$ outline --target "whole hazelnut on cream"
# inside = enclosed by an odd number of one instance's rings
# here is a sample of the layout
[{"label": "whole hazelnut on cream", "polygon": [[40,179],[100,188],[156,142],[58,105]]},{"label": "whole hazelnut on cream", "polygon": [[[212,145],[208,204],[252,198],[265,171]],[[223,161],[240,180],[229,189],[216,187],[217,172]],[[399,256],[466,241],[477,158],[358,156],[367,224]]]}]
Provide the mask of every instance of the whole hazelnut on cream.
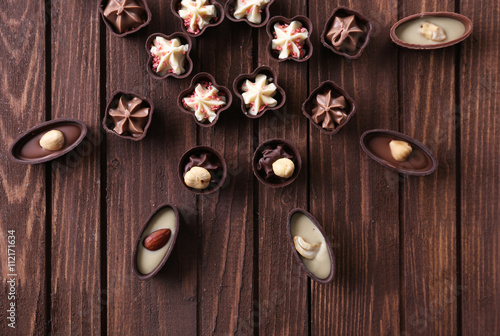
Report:
[{"label": "whole hazelnut on cream", "polygon": [[406,141],[396,140],[392,140],[389,144],[392,156],[397,161],[401,161],[399,162],[405,161],[407,160],[413,149],[412,148]]},{"label": "whole hazelnut on cream", "polygon": [[39,142],[40,146],[46,150],[55,151],[59,150],[64,146],[65,140],[64,136],[62,132],[58,130],[51,130],[49,131],[43,135]]},{"label": "whole hazelnut on cream", "polygon": [[284,178],[289,178],[293,175],[295,168],[293,161],[287,158],[280,158],[273,163],[272,166],[273,171],[276,176]]},{"label": "whole hazelnut on cream", "polygon": [[184,176],[184,181],[186,185],[192,188],[200,190],[205,189],[209,186],[211,179],[211,175],[207,169],[200,167],[192,167]]}]

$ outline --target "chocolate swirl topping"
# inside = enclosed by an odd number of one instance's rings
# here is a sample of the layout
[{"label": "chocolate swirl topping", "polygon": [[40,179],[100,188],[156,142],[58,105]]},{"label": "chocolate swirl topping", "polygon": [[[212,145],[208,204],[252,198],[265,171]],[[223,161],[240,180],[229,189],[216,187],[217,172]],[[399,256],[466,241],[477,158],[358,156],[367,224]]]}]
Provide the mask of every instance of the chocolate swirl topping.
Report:
[{"label": "chocolate swirl topping", "polygon": [[346,101],[344,96],[339,96],[336,98],[332,98],[332,91],[330,90],[323,94],[318,94],[312,110],[312,117],[313,121],[320,125],[325,129],[329,131],[334,130],[336,126],[336,124],[339,125],[343,123],[347,117],[347,114],[345,113],[346,105]]},{"label": "chocolate swirl topping", "polygon": [[186,165],[184,169],[184,176],[192,167],[201,167],[209,171],[211,175],[211,183],[218,183],[218,182],[222,176],[219,176],[221,166],[217,159],[213,154],[209,153],[203,153],[199,155],[194,154],[189,157],[189,161]]},{"label": "chocolate swirl topping", "polygon": [[262,151],[262,158],[259,160],[257,169],[260,171],[264,171],[266,180],[276,180],[281,183],[287,179],[276,176],[274,173],[272,166],[274,162],[281,158],[287,158],[293,161],[295,161],[293,156],[284,151],[282,145],[278,145],[275,149],[266,149]]},{"label": "chocolate swirl topping", "polygon": [[336,16],[333,24],[331,28],[328,32],[326,36],[331,42],[334,48],[340,51],[345,51],[352,52],[357,49],[359,39],[365,34],[364,30],[360,26],[357,21],[355,15],[351,15],[346,17],[342,17]]}]

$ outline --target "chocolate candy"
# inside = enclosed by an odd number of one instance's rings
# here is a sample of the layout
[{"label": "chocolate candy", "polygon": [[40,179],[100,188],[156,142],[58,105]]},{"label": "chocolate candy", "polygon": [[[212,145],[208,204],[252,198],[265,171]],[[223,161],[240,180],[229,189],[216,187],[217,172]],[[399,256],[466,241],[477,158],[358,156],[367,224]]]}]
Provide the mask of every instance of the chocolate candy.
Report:
[{"label": "chocolate candy", "polygon": [[270,17],[270,13],[269,9],[274,0],[228,0],[225,5],[225,9],[226,15],[228,19],[234,22],[246,22],[250,26],[254,28],[262,27],[266,25]]},{"label": "chocolate candy", "polygon": [[214,0],[171,0],[171,10],[175,16],[179,18],[181,22],[181,28],[191,37],[197,37],[203,34],[207,28],[216,26],[222,23],[225,14],[224,7]]},{"label": "chocolate candy", "polygon": [[[32,128],[21,135],[10,148],[9,153],[12,160],[19,163],[30,164],[37,164],[53,160],[64,155],[73,149],[82,142],[86,135],[88,130],[86,126],[81,120],[67,118],[65,119],[59,119],[46,122]],[[62,133],[63,141],[54,147],[49,146],[43,141],[40,143],[41,138],[50,131],[57,131]],[[54,139],[55,142],[61,139]],[[43,144],[46,148],[42,147]]]},{"label": "chocolate candy", "polygon": [[145,0],[102,0],[100,7],[101,16],[108,27],[114,34],[121,37],[137,31],[147,25],[151,19],[151,14]]},{"label": "chocolate candy", "polygon": [[288,60],[292,60],[298,62],[306,62],[312,55],[313,51],[313,47],[309,37],[311,36],[313,28],[311,20],[304,16],[299,15],[292,18],[286,18],[282,16],[276,16],[270,19],[266,26],[266,30],[269,37],[269,42],[267,46],[267,51],[270,57],[280,62]]}]

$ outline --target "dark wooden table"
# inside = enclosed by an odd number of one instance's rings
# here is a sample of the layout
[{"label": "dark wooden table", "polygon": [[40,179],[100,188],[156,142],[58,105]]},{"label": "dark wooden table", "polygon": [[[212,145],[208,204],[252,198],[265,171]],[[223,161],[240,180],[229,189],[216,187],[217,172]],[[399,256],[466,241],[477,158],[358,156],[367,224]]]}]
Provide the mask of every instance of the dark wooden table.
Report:
[{"label": "dark wooden table", "polygon": [[[68,0],[26,1],[0,0],[0,159],[1,201],[0,242],[3,289],[0,301],[0,335],[99,335],[398,335],[500,335],[500,134],[500,5],[498,1],[450,0],[406,1],[401,0],[347,1],[277,0],[271,8],[272,15],[307,15],[313,21],[314,56],[306,63],[276,63],[265,54],[266,32],[227,20],[195,40],[195,72],[211,72],[220,84],[231,87],[234,78],[263,64],[275,68],[288,97],[285,108],[253,121],[242,115],[238,99],[213,128],[202,129],[174,106],[178,93],[189,85],[189,79],[157,81],[147,76],[144,42],[154,32],[170,33],[181,30],[167,0],[148,0],[154,18],[147,28],[125,39],[110,35],[99,16],[96,1]],[[473,35],[458,46],[424,53],[397,48],[389,39],[389,28],[401,17],[424,11],[457,11],[473,19]],[[90,136],[75,152],[52,163],[31,166],[10,162],[7,149],[19,134],[43,121],[65,117],[81,118],[90,128]],[[174,252],[163,270],[153,280],[139,281],[133,274],[131,264],[132,248],[142,222],[155,207],[167,201],[177,205],[185,219]],[[375,127],[397,130],[419,139],[439,157],[438,171],[429,177],[407,177],[393,173],[368,158],[359,146],[360,134]],[[327,286],[310,281],[292,255],[285,233],[285,216],[294,207],[306,208],[324,225],[337,259],[337,278]],[[358,115],[338,134],[331,137],[320,134],[301,113],[300,107],[310,91],[329,78],[344,87],[358,101]],[[347,5],[373,19],[375,28],[372,41],[359,60],[349,61],[320,46],[319,35],[329,15],[337,5]],[[156,106],[153,124],[146,139],[137,143],[103,133],[101,122],[107,100],[118,89],[133,91],[151,98]],[[222,152],[228,164],[230,184],[212,196],[196,196],[182,187],[177,176],[177,163],[184,151],[198,144],[209,145]],[[304,163],[298,180],[289,187],[273,190],[262,185],[254,178],[249,161],[258,143],[281,136],[299,147]],[[8,230],[16,230],[16,329],[8,328],[10,279],[7,264]]]}]

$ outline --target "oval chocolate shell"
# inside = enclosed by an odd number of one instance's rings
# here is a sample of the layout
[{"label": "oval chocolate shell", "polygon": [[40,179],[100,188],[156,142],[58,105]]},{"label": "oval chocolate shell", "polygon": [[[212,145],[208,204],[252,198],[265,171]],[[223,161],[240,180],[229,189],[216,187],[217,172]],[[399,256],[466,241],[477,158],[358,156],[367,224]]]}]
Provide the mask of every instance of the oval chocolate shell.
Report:
[{"label": "oval chocolate shell", "polygon": [[[77,119],[67,118],[48,121],[32,128],[18,137],[10,148],[9,153],[12,160],[19,163],[28,164],[37,164],[50,161],[65,155],[79,145],[85,137],[88,131],[87,126],[81,121]],[[43,135],[50,130],[58,130],[63,133],[65,140],[63,147],[61,149],[53,151],[47,150],[41,147],[39,142]]]},{"label": "oval chocolate shell", "polygon": [[[293,254],[300,264],[305,272],[316,282],[324,284],[330,283],[334,279],[336,266],[334,253],[329,240],[324,230],[315,217],[305,210],[297,208],[290,211],[287,218],[287,232],[288,238]],[[310,243],[312,248],[310,251],[314,251],[315,255],[312,259],[307,259],[300,254],[295,247],[294,240],[294,236],[300,236]]]},{"label": "oval chocolate shell", "polygon": [[[438,161],[432,151],[419,141],[396,131],[380,129],[375,129],[364,132],[360,140],[361,146],[368,156],[380,164],[399,173],[417,176],[423,176],[431,174],[436,171],[438,165]],[[407,142],[411,146],[412,151],[407,160],[403,161],[396,161],[392,155],[389,143],[393,140],[399,140]]]},{"label": "oval chocolate shell", "polygon": [[[212,193],[220,189],[224,184],[227,177],[227,167],[225,159],[219,152],[212,148],[207,146],[197,146],[186,151],[179,161],[178,168],[178,175],[182,185],[195,194],[203,194],[203,195]],[[209,186],[204,189],[197,189],[189,187],[184,181],[185,170],[188,164],[195,168],[196,166],[206,168],[211,173],[211,180]],[[203,154],[209,154],[212,156],[206,160],[203,159]]]},{"label": "oval chocolate shell", "polygon": [[[451,12],[422,12],[424,13],[415,14],[404,18],[395,23],[390,30],[390,37],[394,43],[402,47],[410,49],[425,50],[437,49],[447,47],[458,43],[469,37],[472,32],[473,26],[471,20],[463,15]],[[444,29],[447,36],[447,38],[441,42],[429,40],[429,43],[423,42],[423,44],[409,41],[403,37],[404,27],[413,28],[407,25],[414,23],[418,25],[420,21],[427,21],[427,17],[429,22],[435,24]],[[455,25],[452,30],[444,28],[440,26],[447,23],[445,22],[453,23],[453,20],[463,25],[463,33],[459,33],[456,37],[456,30],[462,28]],[[426,38],[421,36],[419,31],[415,30],[414,34],[417,41],[422,39],[426,41],[428,40]],[[438,21],[445,19],[446,21]],[[440,22],[444,22],[444,23],[440,25]]]},{"label": "oval chocolate shell", "polygon": [[[180,217],[178,209],[170,204],[166,203],[161,205],[150,214],[142,227],[135,244],[132,263],[134,272],[139,279],[146,280],[151,278],[156,275],[165,264],[173,250],[177,237],[180,225]],[[144,245],[144,239],[154,232],[161,229],[171,229],[171,234],[166,244],[155,250],[148,250]]]}]

